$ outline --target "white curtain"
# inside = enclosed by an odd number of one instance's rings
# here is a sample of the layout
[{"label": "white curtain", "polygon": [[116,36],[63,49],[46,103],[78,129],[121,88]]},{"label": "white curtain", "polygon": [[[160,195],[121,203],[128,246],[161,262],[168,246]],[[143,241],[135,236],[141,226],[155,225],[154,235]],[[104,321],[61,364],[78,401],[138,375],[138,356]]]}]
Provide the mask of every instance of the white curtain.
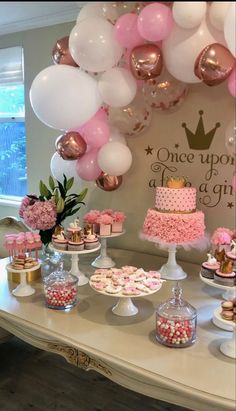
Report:
[{"label": "white curtain", "polygon": [[24,82],[24,78],[23,55],[23,48],[19,46],[15,47],[12,47],[0,49],[0,86],[4,84],[4,85],[17,84],[21,84]]}]

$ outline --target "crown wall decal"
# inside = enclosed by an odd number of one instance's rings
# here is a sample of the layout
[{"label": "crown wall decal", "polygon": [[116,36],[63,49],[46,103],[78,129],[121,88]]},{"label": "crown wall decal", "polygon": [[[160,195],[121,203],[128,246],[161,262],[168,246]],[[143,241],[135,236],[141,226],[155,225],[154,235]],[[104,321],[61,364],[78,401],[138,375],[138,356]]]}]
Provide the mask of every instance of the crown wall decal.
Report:
[{"label": "crown wall decal", "polygon": [[203,110],[200,110],[199,113],[200,117],[195,133],[189,130],[186,124],[187,123],[182,123],[182,127],[186,130],[185,131],[187,137],[189,148],[195,150],[205,150],[209,149],[210,146],[214,137],[216,130],[222,125],[218,122],[216,123],[214,128],[208,132],[206,134],[205,132],[202,115],[203,117]]}]

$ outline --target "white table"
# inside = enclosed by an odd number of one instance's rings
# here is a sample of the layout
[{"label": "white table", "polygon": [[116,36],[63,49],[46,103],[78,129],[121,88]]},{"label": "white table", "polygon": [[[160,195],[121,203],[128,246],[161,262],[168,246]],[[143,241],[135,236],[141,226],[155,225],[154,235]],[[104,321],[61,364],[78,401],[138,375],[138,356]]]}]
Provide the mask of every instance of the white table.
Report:
[{"label": "white table", "polygon": [[[46,308],[41,283],[34,284],[37,293],[29,297],[18,299],[12,295],[11,290],[15,285],[8,285],[6,270],[4,270],[7,260],[0,261],[0,338],[6,339],[6,331],[39,348],[62,355],[71,363],[86,370],[93,369],[119,384],[130,389],[148,396],[199,411],[218,411],[235,410],[235,361],[221,353],[220,345],[229,338],[230,333],[219,329],[211,321],[212,315],[222,300],[220,291],[202,283],[199,278],[199,266],[180,262],[188,276],[183,282],[183,297],[198,309],[197,342],[191,347],[179,349],[168,348],[157,343],[155,339],[155,315],[154,310],[157,305],[171,296],[172,282],[166,282],[159,292],[136,301],[139,311],[136,316],[128,317],[114,316],[111,310],[114,298],[98,294],[87,285],[79,289],[80,303],[69,312],[55,311]],[[166,260],[162,258],[129,251],[110,249],[112,257],[122,265],[134,265],[148,269],[158,269]],[[90,274],[94,271],[89,256],[81,256],[81,263],[84,271]]]}]

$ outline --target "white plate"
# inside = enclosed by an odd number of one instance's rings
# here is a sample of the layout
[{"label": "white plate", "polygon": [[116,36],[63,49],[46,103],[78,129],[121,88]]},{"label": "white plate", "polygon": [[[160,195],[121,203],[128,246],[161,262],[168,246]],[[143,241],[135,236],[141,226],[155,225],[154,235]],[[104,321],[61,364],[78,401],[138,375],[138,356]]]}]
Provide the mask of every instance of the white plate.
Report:
[{"label": "white plate", "polygon": [[91,281],[89,281],[89,284],[93,290],[103,295],[110,296],[110,297],[125,298],[136,298],[141,297],[148,296],[152,294],[153,294],[161,289],[162,285],[162,282],[160,285],[158,289],[154,290],[150,290],[150,292],[143,292],[141,291],[139,295],[126,295],[122,294],[122,292],[111,294],[113,293],[109,293],[102,290],[98,290],[95,288],[93,286]]},{"label": "white plate", "polygon": [[9,264],[6,266],[6,270],[10,272],[17,273],[26,273],[30,271],[34,271],[40,268],[40,264],[38,264],[35,266],[29,268],[23,269],[15,269],[11,267],[11,264]]},{"label": "white plate", "polygon": [[204,277],[200,274],[200,279],[205,283],[213,287],[221,289],[232,290],[236,290],[236,286],[229,286],[223,285],[216,283],[213,279],[209,279]]},{"label": "white plate", "polygon": [[126,230],[122,230],[124,231],[117,233],[113,233],[109,235],[102,235],[98,234],[96,235],[100,238],[112,238],[120,236],[126,233]]},{"label": "white plate", "polygon": [[49,246],[50,249],[59,253],[65,254],[68,255],[86,254],[87,254],[97,251],[101,248],[101,244],[95,248],[90,250],[84,250],[86,249],[79,251],[72,251],[56,249],[51,243]]},{"label": "white plate", "polygon": [[222,307],[217,307],[219,308],[215,309],[214,314],[215,318],[226,325],[231,326],[233,328],[235,328],[236,327],[236,323],[234,321],[228,320],[223,319],[220,313],[222,312]]}]

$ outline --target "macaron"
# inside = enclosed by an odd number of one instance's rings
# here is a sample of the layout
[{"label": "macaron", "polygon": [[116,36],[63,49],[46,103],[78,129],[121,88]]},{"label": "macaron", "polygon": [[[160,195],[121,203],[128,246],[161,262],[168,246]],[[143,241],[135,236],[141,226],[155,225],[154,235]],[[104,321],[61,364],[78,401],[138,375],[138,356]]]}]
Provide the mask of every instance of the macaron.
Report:
[{"label": "macaron", "polygon": [[234,319],[234,313],[231,311],[223,310],[221,314],[222,318],[226,320],[231,321]]},{"label": "macaron", "polygon": [[222,309],[226,311],[227,310],[232,310],[234,305],[232,301],[225,301],[221,303],[221,305]]}]

